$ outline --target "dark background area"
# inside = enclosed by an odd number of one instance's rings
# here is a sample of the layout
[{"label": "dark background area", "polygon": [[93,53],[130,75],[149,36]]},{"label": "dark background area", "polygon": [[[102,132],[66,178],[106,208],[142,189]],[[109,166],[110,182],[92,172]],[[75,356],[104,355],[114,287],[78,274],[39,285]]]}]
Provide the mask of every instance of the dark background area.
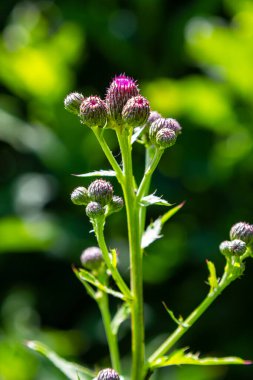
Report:
[{"label": "dark background area", "polygon": [[[84,209],[71,204],[69,196],[74,187],[89,184],[89,179],[75,177],[70,174],[110,168],[91,131],[83,127],[75,117],[64,110],[63,101],[68,92],[79,91],[86,95],[97,94],[103,97],[112,77],[123,72],[137,79],[143,95],[149,99],[152,109],[179,120],[184,130],[174,148],[166,152],[153,179],[151,188],[175,205],[186,199],[184,208],[168,222],[163,231],[164,237],[146,249],[144,263],[146,335],[150,347],[175,327],[162,305],[162,300],[178,315],[186,316],[203,298],[208,291],[205,259],[214,261],[221,275],[224,261],[218,250],[220,242],[227,239],[230,226],[239,220],[252,222],[253,156],[252,108],[253,102],[253,1],[197,0],[176,2],[160,0],[104,1],[78,1],[0,2],[0,198],[0,380],[64,379],[63,375],[44,359],[24,348],[23,341],[30,339],[41,340],[61,355],[92,367],[108,365],[108,352],[98,310],[72,272],[71,264],[79,265],[79,256],[83,249],[96,243]],[[252,295],[253,264],[248,260],[243,278],[232,284],[182,340],[179,347],[190,346],[191,350],[206,355],[225,356],[234,355],[253,360]],[[185,367],[168,368],[158,372],[156,379],[187,380],[215,380],[252,379],[253,371],[250,367]],[[128,279],[128,269],[125,213],[121,212],[111,217],[106,228],[106,235],[109,246],[119,248],[121,273]],[[124,323],[120,335],[120,349],[127,367],[129,348],[129,323]],[[139,179],[143,170],[144,148],[137,146],[134,152],[135,169]],[[165,210],[155,205],[148,210],[148,220],[158,217]],[[111,136],[111,146],[116,156],[119,152],[115,139]],[[112,309],[116,310],[117,304],[112,301]]]}]

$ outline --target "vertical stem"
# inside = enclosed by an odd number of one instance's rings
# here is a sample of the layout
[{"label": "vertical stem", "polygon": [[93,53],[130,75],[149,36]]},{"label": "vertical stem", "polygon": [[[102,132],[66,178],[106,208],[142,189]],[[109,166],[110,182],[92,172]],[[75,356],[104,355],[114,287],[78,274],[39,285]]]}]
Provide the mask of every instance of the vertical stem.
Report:
[{"label": "vertical stem", "polygon": [[112,331],[111,326],[111,318],[109,308],[109,303],[108,296],[104,291],[99,299],[97,299],[98,305],[100,309],[102,317],[106,335],[109,348],[112,366],[118,373],[121,373],[120,359],[118,346],[117,337]]},{"label": "vertical stem", "polygon": [[131,308],[132,338],[132,373],[131,380],[140,380],[143,378],[144,368],[144,326],[143,303],[142,257],[142,255],[140,244],[140,234],[139,211],[140,207],[136,199],[135,184],[133,174],[131,152],[131,146],[130,137],[127,130],[123,129],[123,131],[117,132],[120,147],[122,155],[124,180],[122,185],[126,207],[130,257],[130,267],[132,299]]}]

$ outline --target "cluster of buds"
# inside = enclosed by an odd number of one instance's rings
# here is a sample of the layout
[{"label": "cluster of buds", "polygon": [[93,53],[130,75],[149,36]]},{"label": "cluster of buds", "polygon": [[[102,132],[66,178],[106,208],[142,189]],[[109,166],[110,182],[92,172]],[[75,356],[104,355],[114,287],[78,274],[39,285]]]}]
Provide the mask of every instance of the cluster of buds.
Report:
[{"label": "cluster of buds", "polygon": [[155,111],[150,114],[148,121],[149,133],[149,139],[151,143],[160,148],[163,149],[173,146],[177,140],[177,136],[181,133],[181,127],[179,123],[175,119],[169,118],[163,118]]},{"label": "cluster of buds", "polygon": [[72,192],[71,197],[72,202],[77,205],[86,205],[86,212],[87,216],[91,219],[95,219],[105,215],[106,216],[113,213],[120,211],[123,207],[124,203],[122,198],[113,194],[113,188],[110,182],[102,179],[97,179],[89,185],[88,189],[84,187],[78,187]]},{"label": "cluster of buds", "polygon": [[135,80],[125,75],[119,75],[114,78],[108,88],[106,93],[105,100],[103,100],[98,96],[90,96],[85,99],[83,95],[76,92],[69,94],[64,101],[65,109],[79,116],[81,123],[86,125],[89,127],[107,127],[124,124],[126,126],[131,127],[142,126],[147,122],[150,112],[150,107],[147,99],[140,95],[140,92]]},{"label": "cluster of buds", "polygon": [[104,369],[99,372],[96,379],[99,380],[120,380],[119,374],[114,370],[110,368],[106,368],[108,369]]},{"label": "cluster of buds", "polygon": [[253,225],[249,224],[245,222],[239,222],[232,226],[231,230],[230,231],[230,241],[223,241],[220,245],[220,252],[224,255],[228,257],[233,256],[240,256],[244,254],[246,252],[247,248],[251,246],[253,242]]}]

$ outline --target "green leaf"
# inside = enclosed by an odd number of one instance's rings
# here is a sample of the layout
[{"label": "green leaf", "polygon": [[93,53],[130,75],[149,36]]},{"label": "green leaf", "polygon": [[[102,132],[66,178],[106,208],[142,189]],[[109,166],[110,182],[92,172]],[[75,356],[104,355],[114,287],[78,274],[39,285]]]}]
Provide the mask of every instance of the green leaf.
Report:
[{"label": "green leaf", "polygon": [[207,260],[207,266],[209,271],[208,284],[210,285],[211,291],[212,291],[217,288],[218,284],[218,282],[216,274],[216,270],[215,266],[212,261]]},{"label": "green leaf", "polygon": [[111,170],[98,170],[100,171],[95,171],[87,173],[81,174],[73,174],[74,176],[81,177],[85,177],[102,176],[111,177],[115,177],[116,175],[115,171]]},{"label": "green leaf", "polygon": [[200,358],[198,353],[196,354],[190,353],[186,353],[187,348],[185,348],[174,351],[171,355],[162,357],[158,359],[150,364],[151,368],[155,368],[168,366],[175,365],[200,365],[204,366],[209,365],[228,365],[232,364],[237,365],[242,364],[246,365],[251,363],[250,361],[244,360],[238,357],[226,357],[220,358],[212,357]]},{"label": "green leaf", "polygon": [[163,303],[162,301],[163,305],[168,313],[172,319],[176,324],[184,327],[188,327],[188,325],[184,323],[183,318],[181,316],[178,318],[176,318],[172,310],[170,310],[164,302]]},{"label": "green leaf", "polygon": [[94,379],[95,375],[92,371],[85,367],[79,365],[75,363],[67,361],[59,356],[42,343],[37,341],[26,341],[26,346],[31,349],[38,352],[48,358],[60,371],[66,375],[68,379],[73,380],[77,380],[77,376],[81,380],[87,380]]},{"label": "green leaf", "polygon": [[141,205],[146,207],[153,204],[161,205],[166,206],[170,206],[172,205],[165,200],[160,197],[157,196],[153,194],[149,194],[151,195],[146,196],[141,199]]},{"label": "green leaf", "polygon": [[112,295],[117,298],[124,299],[124,295],[122,293],[115,291],[101,283],[96,277],[89,272],[84,269],[81,269],[73,268],[73,270],[77,277],[83,284],[85,286],[87,282],[91,284],[100,290],[109,294]]},{"label": "green leaf", "polygon": [[159,233],[161,233],[163,224],[173,216],[176,212],[182,208],[185,202],[182,202],[182,203],[174,207],[167,212],[161,217],[160,217],[153,222],[149,225],[144,233],[143,233],[141,245],[142,249],[146,248],[147,247],[152,243],[163,236]]},{"label": "green leaf", "polygon": [[136,127],[134,130],[134,132],[131,138],[131,144],[133,144],[138,138],[141,134],[142,132],[145,128],[145,126],[141,127]]},{"label": "green leaf", "polygon": [[116,313],[112,321],[111,322],[111,328],[114,335],[116,335],[118,332],[120,325],[129,317],[130,313],[130,307],[128,304],[124,303],[123,303]]}]

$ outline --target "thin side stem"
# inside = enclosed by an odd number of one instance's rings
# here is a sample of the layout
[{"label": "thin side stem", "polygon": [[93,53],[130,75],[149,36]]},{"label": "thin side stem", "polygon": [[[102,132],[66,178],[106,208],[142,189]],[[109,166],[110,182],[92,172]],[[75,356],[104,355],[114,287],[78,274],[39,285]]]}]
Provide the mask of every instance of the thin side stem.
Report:
[{"label": "thin side stem", "polygon": [[227,271],[225,271],[223,276],[217,287],[212,291],[209,292],[209,293],[199,306],[189,315],[187,319],[182,322],[179,326],[165,341],[150,357],[148,360],[152,368],[152,362],[154,362],[169,351],[174,345],[189,329],[200,317],[214,301],[221,293],[236,277],[232,276],[229,276]]},{"label": "thin side stem", "polygon": [[112,366],[118,373],[121,373],[120,357],[119,352],[118,346],[117,337],[112,331],[111,324],[111,317],[109,307],[109,303],[108,296],[106,293],[102,292],[101,297],[97,299],[98,306],[99,306],[102,317],[106,335],[109,348]]},{"label": "thin side stem", "polygon": [[128,302],[130,301],[132,297],[130,291],[128,287],[121,276],[116,267],[114,267],[111,261],[107,246],[104,237],[104,223],[98,222],[94,224],[94,230],[97,238],[98,244],[101,250],[106,264],[112,275],[112,276],[121,292],[122,292]]},{"label": "thin side stem", "polygon": [[92,129],[103,151],[109,162],[116,174],[116,176],[120,184],[122,183],[123,178],[123,174],[121,169],[118,163],[114,157],[108,145],[103,136],[104,131],[97,127],[92,128]]},{"label": "thin side stem", "polygon": [[140,207],[137,201],[135,191],[135,181],[133,175],[131,152],[131,137],[124,128],[122,132],[118,131],[117,134],[122,156],[124,181],[122,185],[126,207],[128,231],[129,242],[130,260],[131,289],[132,295],[131,314],[132,336],[132,371],[131,380],[143,380],[145,347],[144,344],[144,326],[143,303],[143,291],[142,268],[142,254],[140,245],[139,218],[139,213]]},{"label": "thin side stem", "polygon": [[164,151],[165,150],[160,149],[156,149],[154,156],[145,172],[144,176],[139,187],[137,194],[137,200],[140,201],[150,184],[151,179],[152,175],[158,164],[161,158]]}]

